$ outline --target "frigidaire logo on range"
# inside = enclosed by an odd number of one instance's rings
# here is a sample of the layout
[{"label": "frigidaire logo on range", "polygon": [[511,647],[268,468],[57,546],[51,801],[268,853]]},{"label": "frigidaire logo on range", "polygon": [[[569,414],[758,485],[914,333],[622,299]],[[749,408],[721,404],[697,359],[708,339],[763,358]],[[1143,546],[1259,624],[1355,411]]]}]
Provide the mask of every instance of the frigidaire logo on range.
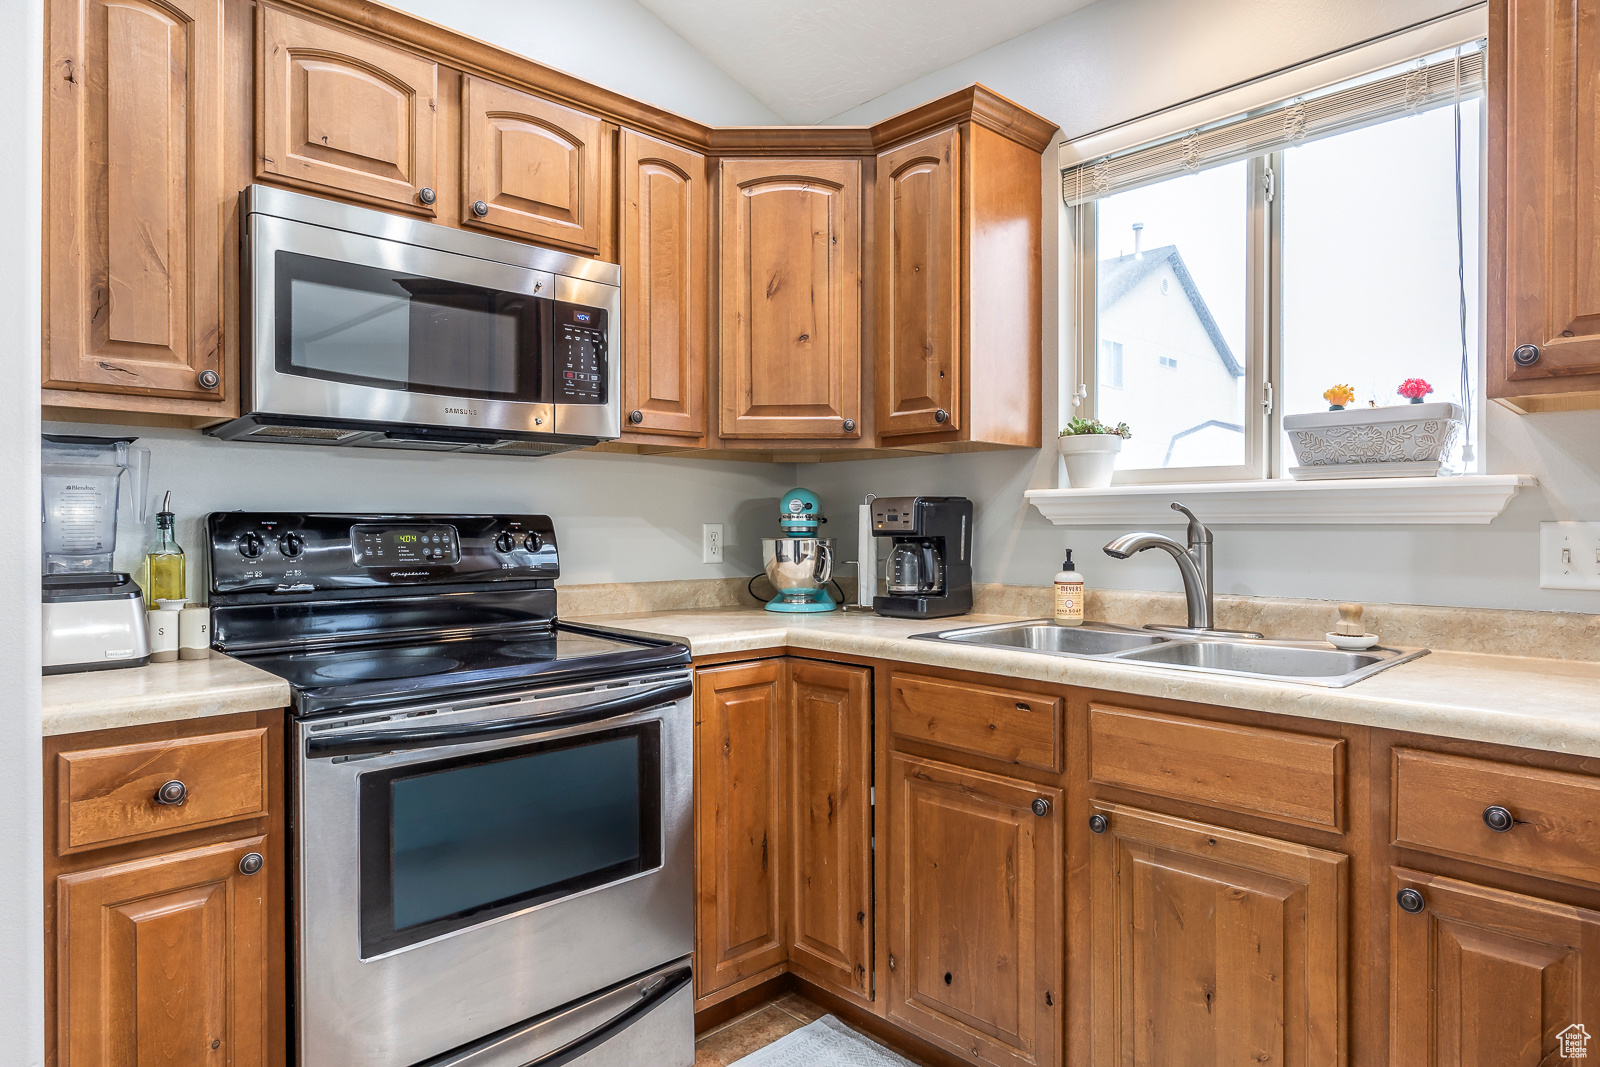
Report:
[{"label": "frigidaire logo on range", "polygon": [[447,414],[452,414],[472,416],[476,416],[478,413],[476,409],[446,406],[443,411]]},{"label": "frigidaire logo on range", "polygon": [[387,575],[391,578],[420,577],[430,577],[432,572],[422,571],[392,571]]}]

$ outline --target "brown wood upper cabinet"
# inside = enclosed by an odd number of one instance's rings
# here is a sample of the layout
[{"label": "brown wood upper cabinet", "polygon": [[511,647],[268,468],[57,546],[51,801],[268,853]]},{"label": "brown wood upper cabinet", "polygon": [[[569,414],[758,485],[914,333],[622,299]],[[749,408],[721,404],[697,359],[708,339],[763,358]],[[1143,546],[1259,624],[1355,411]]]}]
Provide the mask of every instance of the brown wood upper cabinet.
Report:
[{"label": "brown wood upper cabinet", "polygon": [[790,898],[787,902],[790,967],[811,980],[862,999],[871,999],[872,893],[871,849],[872,815],[869,793],[872,779],[871,670],[863,668],[793,658],[789,668],[786,798],[789,812]]},{"label": "brown wood upper cabinet", "polygon": [[606,124],[596,117],[470,74],[462,77],[462,110],[464,165],[462,218],[466,224],[592,253],[600,251],[609,188],[604,176]]},{"label": "brown wood upper cabinet", "polygon": [[182,407],[149,402],[153,397],[201,401],[189,411],[220,407],[225,401],[222,286],[225,232],[235,190],[225,189],[226,143],[223,118],[223,0],[55,0],[49,6],[46,148],[45,326],[43,387],[70,392],[65,398],[46,395],[46,403],[94,404],[83,393],[123,394],[105,406],[161,411]]},{"label": "brown wood upper cabinet", "polygon": [[975,1063],[1009,1067],[1053,1067],[1061,1061],[1058,1043],[1062,997],[1061,885],[1063,876],[1062,791],[895,753],[890,759],[887,1016]]},{"label": "brown wood upper cabinet", "polygon": [[706,435],[705,395],[710,272],[707,173],[705,156],[628,130],[620,134],[621,198],[619,245],[623,275],[622,378],[624,431],[630,435],[655,434],[700,438]]},{"label": "brown wood upper cabinet", "polygon": [[1091,935],[1092,1063],[1100,1066],[1171,1063],[1270,1064],[1333,1067],[1346,1063],[1346,858],[1334,853],[1126,807],[1096,805],[1093,815],[1105,820],[1090,840],[1089,921]]},{"label": "brown wood upper cabinet", "polygon": [[372,37],[264,5],[258,7],[257,124],[256,175],[263,180],[289,183],[319,192],[433,216],[437,181],[437,63]]},{"label": "brown wood upper cabinet", "polygon": [[720,436],[728,439],[855,440],[861,437],[861,162],[854,159],[761,159],[725,159],[720,166]]},{"label": "brown wood upper cabinet", "polygon": [[696,994],[699,999],[749,980],[780,974],[787,952],[782,923],[783,831],[783,752],[786,664],[781,658],[697,671],[695,703],[695,794],[696,860],[695,971]]},{"label": "brown wood upper cabinet", "polygon": [[975,122],[964,122],[881,152],[877,159],[876,265],[877,277],[876,433],[885,444],[959,442],[985,445],[1038,447],[1040,432],[1040,350],[1041,154]]},{"label": "brown wood upper cabinet", "polygon": [[1600,407],[1600,154],[1600,111],[1593,106],[1593,74],[1600,61],[1600,0],[1492,0],[1490,5],[1488,334],[1489,395],[1516,410],[1527,412]]}]

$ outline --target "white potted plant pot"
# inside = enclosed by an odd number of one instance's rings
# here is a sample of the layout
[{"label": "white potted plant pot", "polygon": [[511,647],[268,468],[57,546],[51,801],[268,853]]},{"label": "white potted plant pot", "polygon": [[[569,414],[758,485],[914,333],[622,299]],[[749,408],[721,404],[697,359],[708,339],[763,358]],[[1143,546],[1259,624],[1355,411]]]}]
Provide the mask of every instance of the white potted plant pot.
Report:
[{"label": "white potted plant pot", "polygon": [[1065,462],[1070,488],[1103,488],[1111,484],[1117,457],[1122,448],[1123,438],[1116,434],[1096,434],[1066,435],[1059,438],[1059,452]]}]

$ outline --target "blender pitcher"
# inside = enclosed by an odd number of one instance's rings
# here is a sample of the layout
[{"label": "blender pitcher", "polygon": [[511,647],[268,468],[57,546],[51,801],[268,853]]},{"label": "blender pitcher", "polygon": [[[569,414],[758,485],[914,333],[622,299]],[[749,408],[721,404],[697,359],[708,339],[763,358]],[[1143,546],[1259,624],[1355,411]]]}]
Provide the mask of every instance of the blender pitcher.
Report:
[{"label": "blender pitcher", "polygon": [[129,472],[128,491],[136,522],[143,524],[146,519],[146,489],[149,460],[149,449],[131,447],[136,438],[108,438],[45,434],[42,446],[43,525],[43,574],[107,573],[112,571],[122,473]]}]

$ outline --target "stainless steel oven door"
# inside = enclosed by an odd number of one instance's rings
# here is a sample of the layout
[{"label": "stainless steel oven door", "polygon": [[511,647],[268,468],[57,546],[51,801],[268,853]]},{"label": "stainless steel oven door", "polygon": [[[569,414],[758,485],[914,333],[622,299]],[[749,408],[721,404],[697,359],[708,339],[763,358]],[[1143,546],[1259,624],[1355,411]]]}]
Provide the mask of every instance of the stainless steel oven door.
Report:
[{"label": "stainless steel oven door", "polygon": [[300,1067],[408,1067],[587,998],[688,956],[692,948],[693,919],[691,682],[681,670],[611,683],[297,723],[296,958]]}]

